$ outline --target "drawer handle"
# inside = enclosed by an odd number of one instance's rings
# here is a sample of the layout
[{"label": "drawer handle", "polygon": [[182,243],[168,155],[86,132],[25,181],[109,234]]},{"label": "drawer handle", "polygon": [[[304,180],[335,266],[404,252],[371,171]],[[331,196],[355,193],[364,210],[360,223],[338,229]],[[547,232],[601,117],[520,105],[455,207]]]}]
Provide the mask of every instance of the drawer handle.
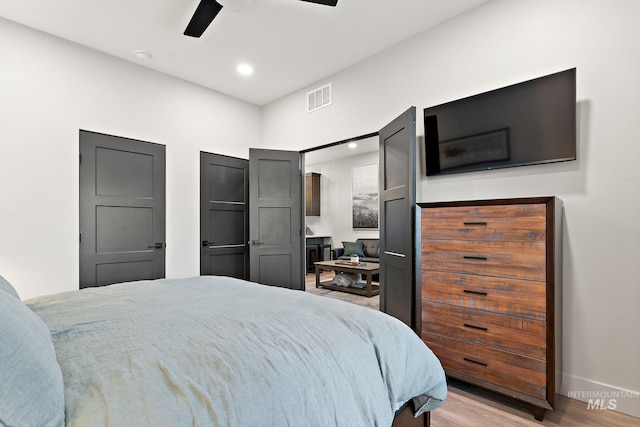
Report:
[{"label": "drawer handle", "polygon": [[464,259],[468,259],[477,260],[486,261],[487,259],[487,257],[483,256],[469,256],[465,255],[464,258]]},{"label": "drawer handle", "polygon": [[487,296],[489,294],[486,292],[476,291],[470,290],[466,290],[466,289],[462,291],[465,293],[477,295],[483,296]]},{"label": "drawer handle", "polygon": [[487,226],[487,222],[464,222],[464,225],[467,226]]},{"label": "drawer handle", "polygon": [[475,329],[477,330],[488,331],[488,328],[484,327],[477,326],[465,323],[464,326],[465,327]]},{"label": "drawer handle", "polygon": [[394,252],[388,251],[384,251],[384,254],[398,257],[405,258],[406,256],[405,254]]},{"label": "drawer handle", "polygon": [[486,363],[478,361],[465,357],[463,359],[468,362],[476,364],[487,367],[489,365]]}]

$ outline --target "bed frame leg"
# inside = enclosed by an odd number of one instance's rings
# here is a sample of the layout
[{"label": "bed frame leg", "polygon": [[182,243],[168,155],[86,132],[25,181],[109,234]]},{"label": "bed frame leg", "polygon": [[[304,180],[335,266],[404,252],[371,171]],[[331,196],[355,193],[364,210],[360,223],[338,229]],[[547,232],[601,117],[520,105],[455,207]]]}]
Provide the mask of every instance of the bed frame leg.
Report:
[{"label": "bed frame leg", "polygon": [[391,427],[430,427],[430,412],[423,413],[423,414],[416,418],[414,417],[412,405],[408,405],[405,409],[396,416]]}]

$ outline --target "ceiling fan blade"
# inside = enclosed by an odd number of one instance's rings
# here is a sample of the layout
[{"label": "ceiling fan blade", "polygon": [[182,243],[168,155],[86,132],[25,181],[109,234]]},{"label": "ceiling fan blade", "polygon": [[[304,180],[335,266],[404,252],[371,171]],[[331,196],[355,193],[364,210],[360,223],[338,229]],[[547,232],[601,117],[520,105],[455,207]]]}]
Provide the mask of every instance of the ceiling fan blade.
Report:
[{"label": "ceiling fan blade", "polygon": [[331,6],[336,6],[338,0],[300,0],[303,1],[324,5]]},{"label": "ceiling fan blade", "polygon": [[185,30],[184,35],[198,38],[201,36],[222,8],[223,6],[214,0],[201,0],[195,12]]}]

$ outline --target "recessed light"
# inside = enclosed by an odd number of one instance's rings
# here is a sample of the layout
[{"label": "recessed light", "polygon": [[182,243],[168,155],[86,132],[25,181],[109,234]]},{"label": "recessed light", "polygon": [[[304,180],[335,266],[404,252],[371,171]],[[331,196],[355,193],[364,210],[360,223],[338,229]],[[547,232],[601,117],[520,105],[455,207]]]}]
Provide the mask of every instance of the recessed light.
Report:
[{"label": "recessed light", "polygon": [[251,75],[253,72],[253,68],[251,65],[245,64],[241,64],[237,66],[237,70],[240,74],[245,75]]},{"label": "recessed light", "polygon": [[348,144],[348,148],[353,149],[355,149],[357,146],[358,145],[354,142],[352,142]]},{"label": "recessed light", "polygon": [[137,50],[134,52],[137,59],[143,62],[148,60],[152,58],[152,54],[150,52],[143,50]]}]

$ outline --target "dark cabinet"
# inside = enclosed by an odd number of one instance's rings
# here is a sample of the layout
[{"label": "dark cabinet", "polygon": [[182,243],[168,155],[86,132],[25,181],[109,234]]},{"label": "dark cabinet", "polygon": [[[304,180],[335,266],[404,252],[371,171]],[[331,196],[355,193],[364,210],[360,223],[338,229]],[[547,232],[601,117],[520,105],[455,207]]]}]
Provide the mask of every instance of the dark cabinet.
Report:
[{"label": "dark cabinet", "polygon": [[308,173],[305,175],[306,195],[306,216],[320,216],[320,181],[321,175],[317,173]]}]

